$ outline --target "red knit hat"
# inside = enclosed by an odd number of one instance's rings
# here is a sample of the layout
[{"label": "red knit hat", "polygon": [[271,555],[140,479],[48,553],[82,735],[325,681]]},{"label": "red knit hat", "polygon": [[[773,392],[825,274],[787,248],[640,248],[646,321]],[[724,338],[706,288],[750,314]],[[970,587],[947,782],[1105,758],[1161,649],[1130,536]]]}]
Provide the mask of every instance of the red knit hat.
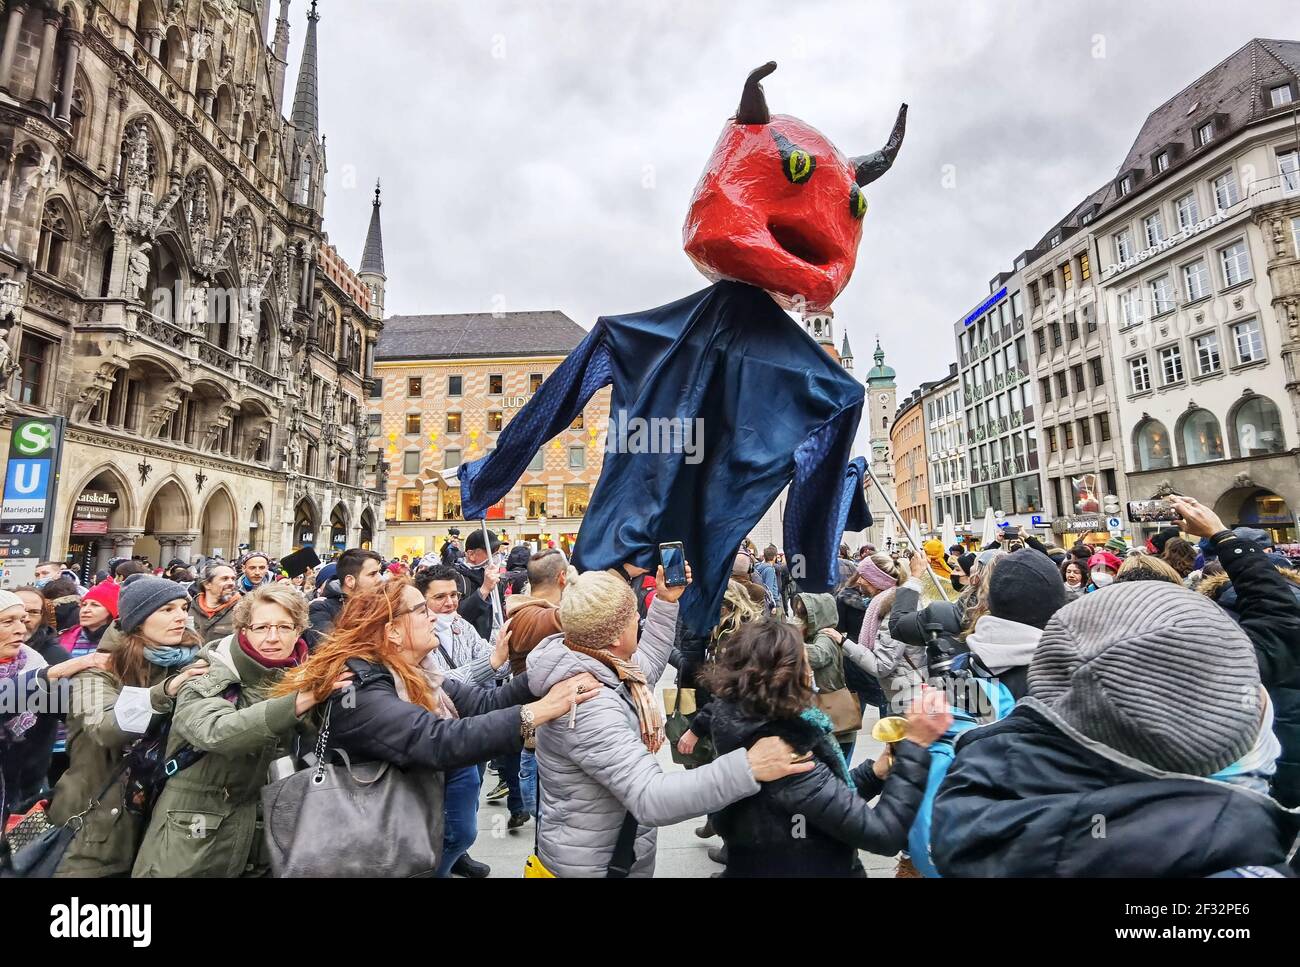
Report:
[{"label": "red knit hat", "polygon": [[108,610],[113,619],[117,619],[119,615],[119,602],[120,586],[111,580],[107,580],[94,586],[84,595],[83,600],[95,601]]}]

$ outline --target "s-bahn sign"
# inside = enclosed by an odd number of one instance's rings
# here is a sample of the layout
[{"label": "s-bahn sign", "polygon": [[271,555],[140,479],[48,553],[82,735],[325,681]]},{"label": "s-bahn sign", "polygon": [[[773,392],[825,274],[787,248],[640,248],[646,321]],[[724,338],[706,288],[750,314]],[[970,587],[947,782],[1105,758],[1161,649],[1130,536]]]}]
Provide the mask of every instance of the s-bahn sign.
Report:
[{"label": "s-bahn sign", "polygon": [[3,507],[0,513],[0,559],[26,559],[34,563],[48,557],[54,521],[64,421],[63,417],[43,417],[15,420],[12,428],[3,493]]}]

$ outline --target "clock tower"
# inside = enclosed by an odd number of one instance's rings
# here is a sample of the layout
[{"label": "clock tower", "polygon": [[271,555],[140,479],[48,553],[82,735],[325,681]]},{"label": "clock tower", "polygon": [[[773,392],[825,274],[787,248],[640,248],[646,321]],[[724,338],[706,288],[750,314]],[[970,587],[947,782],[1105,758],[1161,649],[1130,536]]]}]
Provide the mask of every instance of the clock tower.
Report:
[{"label": "clock tower", "polygon": [[[895,499],[894,471],[890,449],[890,429],[896,409],[896,392],[895,371],[884,363],[885,354],[878,339],[874,355],[875,365],[865,376],[868,415],[871,470],[891,500]],[[886,503],[874,486],[868,482],[866,497],[874,522],[868,532],[868,540],[880,550],[885,550],[885,537],[897,535],[897,527]]]}]

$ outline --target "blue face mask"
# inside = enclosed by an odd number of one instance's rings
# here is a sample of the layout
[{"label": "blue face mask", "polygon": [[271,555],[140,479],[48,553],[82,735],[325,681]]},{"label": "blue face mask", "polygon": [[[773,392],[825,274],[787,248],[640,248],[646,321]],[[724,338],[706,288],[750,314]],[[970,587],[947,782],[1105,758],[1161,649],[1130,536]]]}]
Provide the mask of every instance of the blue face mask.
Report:
[{"label": "blue face mask", "polygon": [[37,579],[34,583],[34,587],[38,588],[43,588],[52,579],[48,578]]}]

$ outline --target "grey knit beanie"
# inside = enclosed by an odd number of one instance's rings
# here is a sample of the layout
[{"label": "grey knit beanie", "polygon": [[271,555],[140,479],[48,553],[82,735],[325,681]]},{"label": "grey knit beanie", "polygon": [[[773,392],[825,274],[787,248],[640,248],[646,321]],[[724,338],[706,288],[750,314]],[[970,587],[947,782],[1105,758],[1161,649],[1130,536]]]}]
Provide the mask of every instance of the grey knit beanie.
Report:
[{"label": "grey knit beanie", "polygon": [[1029,695],[1049,705],[1062,719],[1083,735],[1161,770],[1208,777],[1248,753],[1260,729],[1259,671],[1254,649],[1248,637],[1223,609],[1201,595],[1164,581],[1116,584],[1061,608],[1047,625],[1029,668]]},{"label": "grey knit beanie", "polygon": [[170,601],[187,598],[188,594],[184,586],[171,580],[144,575],[137,575],[122,584],[119,601],[118,623],[124,633],[134,633],[147,618]]}]

